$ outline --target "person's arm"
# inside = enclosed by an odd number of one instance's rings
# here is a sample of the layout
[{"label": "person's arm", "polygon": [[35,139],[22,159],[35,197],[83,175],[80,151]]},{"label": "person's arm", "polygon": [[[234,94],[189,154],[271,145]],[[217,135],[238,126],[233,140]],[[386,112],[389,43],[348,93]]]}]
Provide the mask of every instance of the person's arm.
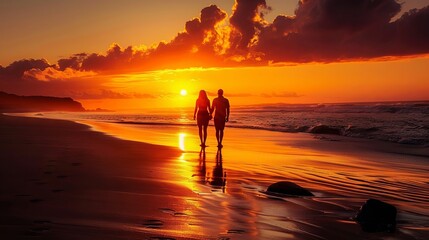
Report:
[{"label": "person's arm", "polygon": [[193,121],[194,120],[196,119],[197,105],[198,100],[195,105],[193,117]]},{"label": "person's arm", "polygon": [[215,105],[216,99],[214,99],[212,103],[212,107],[210,109],[210,115],[212,115],[212,113],[213,113],[215,109]]},{"label": "person's arm", "polygon": [[211,104],[209,99],[208,101],[207,110],[208,110],[210,118],[210,121],[212,119]]},{"label": "person's arm", "polygon": [[230,105],[228,100],[227,100],[226,115],[226,122],[230,121],[229,120],[230,110]]}]

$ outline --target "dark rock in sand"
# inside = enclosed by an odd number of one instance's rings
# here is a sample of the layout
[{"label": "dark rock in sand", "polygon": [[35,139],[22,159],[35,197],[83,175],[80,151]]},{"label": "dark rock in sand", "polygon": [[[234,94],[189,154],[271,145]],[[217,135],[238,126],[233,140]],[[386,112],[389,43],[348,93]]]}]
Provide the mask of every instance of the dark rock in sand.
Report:
[{"label": "dark rock in sand", "polygon": [[384,202],[378,200],[372,199],[368,199],[361,207],[357,214],[355,219],[360,225],[363,231],[370,232],[394,232],[396,227],[396,218],[397,210],[394,206]]},{"label": "dark rock in sand", "polygon": [[294,183],[286,181],[282,181],[273,184],[268,187],[267,192],[283,194],[297,196],[314,196],[311,192]]}]

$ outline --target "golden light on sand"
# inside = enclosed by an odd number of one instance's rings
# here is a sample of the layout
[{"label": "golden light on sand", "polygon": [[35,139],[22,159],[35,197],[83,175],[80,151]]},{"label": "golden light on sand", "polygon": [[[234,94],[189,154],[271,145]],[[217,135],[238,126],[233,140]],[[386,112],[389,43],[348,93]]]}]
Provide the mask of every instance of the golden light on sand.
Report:
[{"label": "golden light on sand", "polygon": [[187,90],[186,89],[183,89],[180,91],[180,95],[185,96],[187,95]]}]

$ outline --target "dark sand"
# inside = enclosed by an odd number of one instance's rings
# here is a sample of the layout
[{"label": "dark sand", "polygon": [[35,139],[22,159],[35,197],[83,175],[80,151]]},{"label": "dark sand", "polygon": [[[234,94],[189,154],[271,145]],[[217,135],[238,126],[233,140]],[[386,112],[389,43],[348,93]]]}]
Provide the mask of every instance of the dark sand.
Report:
[{"label": "dark sand", "polygon": [[[188,206],[186,198],[192,196],[192,191],[174,182],[174,176],[162,166],[174,158],[180,156],[180,152],[172,148],[130,141],[121,140],[90,130],[88,126],[66,121],[0,116],[0,142],[1,150],[0,173],[0,239],[142,239],[151,237],[174,236],[178,238],[191,235],[181,235],[180,231],[187,222],[177,220],[173,213],[182,213]],[[166,230],[153,232],[157,228]]]},{"label": "dark sand", "polygon": [[[292,134],[240,129],[227,129],[221,162],[215,147],[207,148],[205,156],[200,152],[195,127],[131,126],[102,123],[90,124],[97,130],[128,140],[124,140],[93,131],[85,125],[64,121],[0,116],[0,140],[1,152],[0,239],[429,239],[429,193],[427,149],[403,147],[371,142],[349,142],[342,139],[315,139],[309,134]],[[398,207],[398,230],[394,233],[364,233],[352,219],[361,204],[370,196],[388,202]],[[264,192],[268,185],[281,180],[293,181],[313,192],[316,197],[298,198],[271,197]],[[214,146],[213,132],[210,128],[209,145]],[[141,143],[137,141],[166,145],[170,147]]]}]

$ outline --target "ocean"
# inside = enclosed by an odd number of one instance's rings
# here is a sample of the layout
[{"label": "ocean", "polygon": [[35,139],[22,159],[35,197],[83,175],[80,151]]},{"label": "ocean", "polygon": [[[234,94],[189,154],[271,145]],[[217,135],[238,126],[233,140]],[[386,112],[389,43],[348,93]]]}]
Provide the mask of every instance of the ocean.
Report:
[{"label": "ocean", "polygon": [[[429,146],[429,101],[422,101],[418,102],[394,102],[372,103],[349,103],[327,104],[284,104],[249,106],[232,108],[229,122],[226,127],[238,128],[259,129],[282,132],[304,132],[314,134],[329,134],[357,138],[373,139],[410,145],[423,146]],[[129,112],[110,112],[106,113],[98,112],[73,113],[71,118],[132,124],[155,125],[195,125],[193,118],[193,109],[146,110]]]}]

